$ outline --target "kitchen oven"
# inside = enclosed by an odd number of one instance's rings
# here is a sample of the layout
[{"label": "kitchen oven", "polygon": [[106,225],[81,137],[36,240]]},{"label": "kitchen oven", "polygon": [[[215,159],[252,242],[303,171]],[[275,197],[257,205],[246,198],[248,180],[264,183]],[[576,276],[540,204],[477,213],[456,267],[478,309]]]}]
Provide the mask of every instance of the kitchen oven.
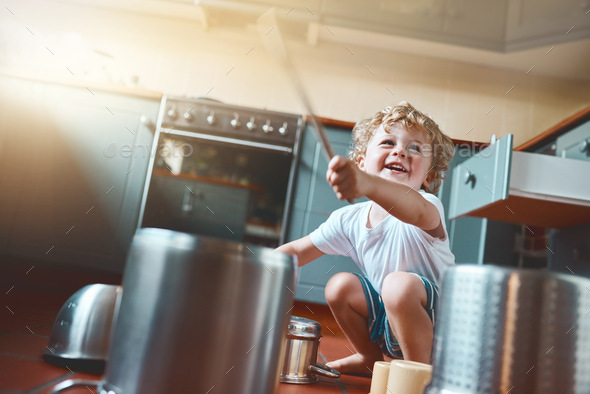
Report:
[{"label": "kitchen oven", "polygon": [[283,243],[292,194],[303,123],[302,116],[230,105],[213,100],[163,97],[156,129],[140,211],[138,227],[156,227],[273,247]]}]

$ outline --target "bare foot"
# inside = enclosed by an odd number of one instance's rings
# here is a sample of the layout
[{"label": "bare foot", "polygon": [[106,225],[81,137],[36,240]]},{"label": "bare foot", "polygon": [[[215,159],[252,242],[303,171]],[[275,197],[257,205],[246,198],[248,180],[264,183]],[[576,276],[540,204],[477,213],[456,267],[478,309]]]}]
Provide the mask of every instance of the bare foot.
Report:
[{"label": "bare foot", "polygon": [[329,368],[333,368],[343,374],[349,374],[362,376],[366,376],[371,377],[373,368],[375,362],[380,360],[369,359],[357,353],[347,357],[337,360],[329,362],[326,364]]}]

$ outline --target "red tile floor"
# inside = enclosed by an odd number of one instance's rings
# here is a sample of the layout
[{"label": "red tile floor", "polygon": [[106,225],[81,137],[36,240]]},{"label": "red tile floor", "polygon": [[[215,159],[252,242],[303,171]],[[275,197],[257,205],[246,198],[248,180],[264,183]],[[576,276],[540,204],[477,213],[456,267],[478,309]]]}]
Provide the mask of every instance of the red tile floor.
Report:
[{"label": "red tile floor", "polygon": [[[0,296],[2,300],[0,307],[0,393],[29,393],[40,394],[48,393],[55,384],[71,378],[79,378],[96,380],[100,379],[100,375],[72,371],[66,368],[53,365],[43,360],[41,351],[46,349],[54,320],[59,310],[68,298],[84,285],[94,283],[121,284],[120,275],[78,269],[52,264],[22,261],[0,256]],[[349,355],[352,347],[339,329],[326,305],[296,302],[292,314],[298,316],[312,319],[321,323],[323,336],[319,349],[319,358],[324,362]],[[368,393],[370,388],[370,378],[343,375],[338,379],[320,378],[319,382],[308,385],[280,384],[278,394],[306,393]],[[97,393],[92,387],[76,387],[63,392],[67,394]]]}]

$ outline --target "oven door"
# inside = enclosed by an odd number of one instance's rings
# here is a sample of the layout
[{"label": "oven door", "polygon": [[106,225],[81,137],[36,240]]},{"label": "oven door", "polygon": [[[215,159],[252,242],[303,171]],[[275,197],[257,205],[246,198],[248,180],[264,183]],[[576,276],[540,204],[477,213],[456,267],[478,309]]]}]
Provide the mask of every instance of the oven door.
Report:
[{"label": "oven door", "polygon": [[154,150],[151,172],[140,217],[140,227],[156,227],[273,247],[283,242],[282,235],[290,199],[295,162],[293,153],[290,148],[191,132],[174,131],[174,133],[160,133],[157,146]]}]

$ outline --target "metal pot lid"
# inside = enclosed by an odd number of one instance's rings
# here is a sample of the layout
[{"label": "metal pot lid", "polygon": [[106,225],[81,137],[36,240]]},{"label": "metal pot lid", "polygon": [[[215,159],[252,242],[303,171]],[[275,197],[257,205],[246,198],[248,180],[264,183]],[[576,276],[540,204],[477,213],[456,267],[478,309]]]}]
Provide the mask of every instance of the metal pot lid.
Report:
[{"label": "metal pot lid", "polygon": [[318,340],[322,337],[321,330],[321,325],[319,322],[309,319],[295,316],[291,316],[291,318],[288,327],[288,332],[287,337],[294,339],[301,339]]}]

